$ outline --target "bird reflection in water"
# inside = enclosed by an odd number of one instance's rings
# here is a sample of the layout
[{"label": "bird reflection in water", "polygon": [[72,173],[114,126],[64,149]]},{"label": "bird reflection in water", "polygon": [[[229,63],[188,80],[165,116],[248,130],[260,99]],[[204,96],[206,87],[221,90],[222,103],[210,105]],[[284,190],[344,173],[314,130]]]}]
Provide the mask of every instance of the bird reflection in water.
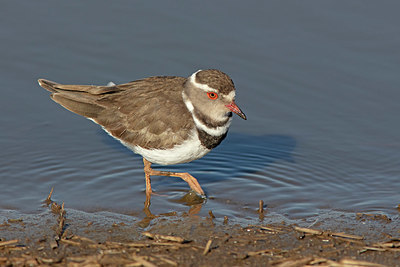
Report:
[{"label": "bird reflection in water", "polygon": [[[193,216],[199,214],[201,210],[202,206],[206,201],[206,199],[202,197],[197,194],[192,190],[191,190],[181,198],[175,201],[189,207],[189,210],[181,215],[182,217],[187,216]],[[151,195],[158,195],[153,192],[152,194],[146,194],[146,199],[144,203],[144,207],[143,211],[145,216],[138,224],[139,227],[144,228],[148,226],[153,219],[165,217],[180,216],[176,211],[165,213],[161,213],[157,215],[153,214],[150,209],[151,203]]]}]

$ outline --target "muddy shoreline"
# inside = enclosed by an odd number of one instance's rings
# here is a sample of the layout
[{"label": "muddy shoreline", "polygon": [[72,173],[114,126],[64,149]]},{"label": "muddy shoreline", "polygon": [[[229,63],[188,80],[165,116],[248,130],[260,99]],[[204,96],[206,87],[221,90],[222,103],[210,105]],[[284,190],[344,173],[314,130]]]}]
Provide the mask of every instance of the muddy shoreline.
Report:
[{"label": "muddy shoreline", "polygon": [[211,210],[207,217],[187,213],[181,214],[174,213],[155,215],[148,210],[144,210],[145,217],[140,221],[133,221],[127,216],[105,213],[90,214],[70,209],[52,201],[49,196],[47,200],[48,209],[41,214],[24,215],[11,211],[0,216],[0,266],[27,265],[110,266],[114,265],[129,266],[400,266],[400,230],[399,223],[384,215],[359,213],[355,214],[334,214],[319,218],[311,223],[305,220],[293,223],[288,220],[271,220],[274,215],[258,210],[259,224],[244,226],[230,222],[228,218],[216,218]]}]

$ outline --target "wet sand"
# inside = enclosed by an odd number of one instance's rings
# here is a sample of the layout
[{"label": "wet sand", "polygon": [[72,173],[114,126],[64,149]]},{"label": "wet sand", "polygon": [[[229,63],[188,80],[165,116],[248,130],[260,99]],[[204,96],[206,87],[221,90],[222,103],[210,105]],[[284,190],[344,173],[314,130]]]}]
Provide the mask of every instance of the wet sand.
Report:
[{"label": "wet sand", "polygon": [[155,215],[148,209],[143,209],[146,215],[141,222],[133,222],[128,216],[103,213],[91,214],[69,209],[65,205],[54,202],[49,197],[44,205],[49,206],[46,213],[30,215],[21,215],[11,211],[0,224],[0,266],[26,265],[109,266],[113,265],[128,266],[400,266],[400,244],[398,223],[384,215],[357,213],[326,216],[312,223],[291,223],[287,220],[272,223],[268,211],[254,207],[254,216],[260,220],[258,224],[245,226],[231,223],[228,217],[216,218],[212,212],[206,217],[196,215],[195,209],[190,212],[181,214],[171,213]]}]

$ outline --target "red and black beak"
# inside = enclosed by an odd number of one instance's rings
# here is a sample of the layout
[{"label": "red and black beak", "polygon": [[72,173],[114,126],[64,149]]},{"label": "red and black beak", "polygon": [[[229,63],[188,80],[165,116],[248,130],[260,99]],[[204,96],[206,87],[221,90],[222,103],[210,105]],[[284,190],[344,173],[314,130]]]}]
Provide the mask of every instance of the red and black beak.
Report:
[{"label": "red and black beak", "polygon": [[229,109],[234,113],[241,117],[241,118],[245,120],[247,119],[245,115],[235,103],[233,100],[232,103],[231,103],[225,106]]}]

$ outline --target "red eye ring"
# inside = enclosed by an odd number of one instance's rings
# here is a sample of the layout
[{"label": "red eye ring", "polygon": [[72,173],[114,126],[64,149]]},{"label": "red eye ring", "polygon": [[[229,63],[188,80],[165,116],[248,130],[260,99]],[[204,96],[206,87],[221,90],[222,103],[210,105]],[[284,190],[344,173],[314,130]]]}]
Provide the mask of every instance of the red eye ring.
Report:
[{"label": "red eye ring", "polygon": [[218,98],[218,94],[214,92],[208,92],[207,95],[211,100],[214,100]]}]

